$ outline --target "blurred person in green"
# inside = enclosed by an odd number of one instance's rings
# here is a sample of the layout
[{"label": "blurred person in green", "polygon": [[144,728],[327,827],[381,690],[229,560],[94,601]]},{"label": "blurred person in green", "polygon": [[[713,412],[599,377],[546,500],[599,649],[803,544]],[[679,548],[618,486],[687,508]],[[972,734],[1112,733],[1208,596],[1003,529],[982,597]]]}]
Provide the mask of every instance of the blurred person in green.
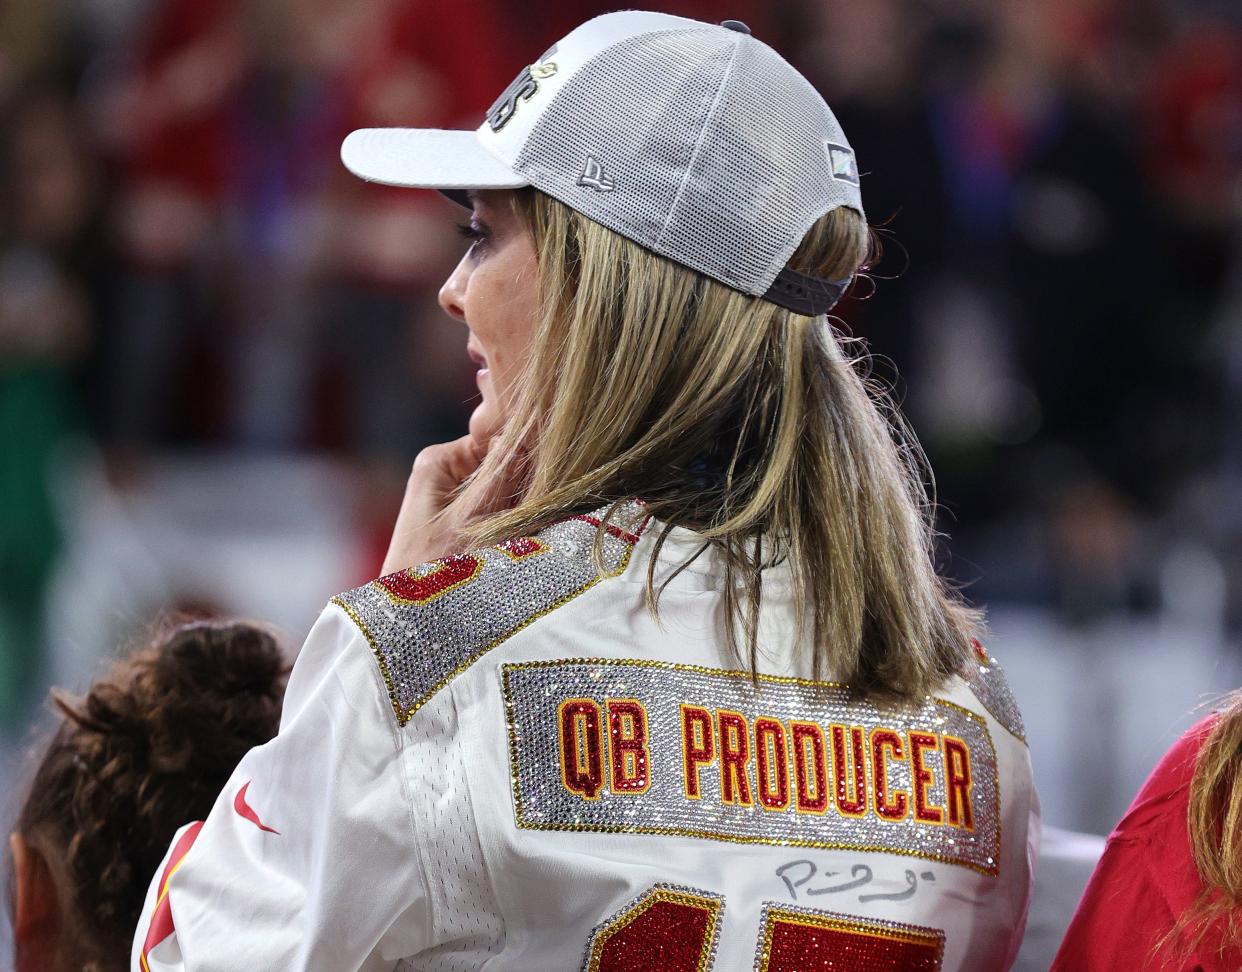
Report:
[{"label": "blurred person in green", "polygon": [[3,135],[0,166],[6,188],[0,211],[0,731],[15,731],[23,725],[41,663],[43,590],[57,551],[58,533],[50,480],[53,457],[60,443],[79,426],[76,390],[76,367],[86,351],[92,326],[87,247],[96,193],[92,170],[76,133],[80,130],[68,100],[54,88],[32,85],[13,95],[0,125]]}]

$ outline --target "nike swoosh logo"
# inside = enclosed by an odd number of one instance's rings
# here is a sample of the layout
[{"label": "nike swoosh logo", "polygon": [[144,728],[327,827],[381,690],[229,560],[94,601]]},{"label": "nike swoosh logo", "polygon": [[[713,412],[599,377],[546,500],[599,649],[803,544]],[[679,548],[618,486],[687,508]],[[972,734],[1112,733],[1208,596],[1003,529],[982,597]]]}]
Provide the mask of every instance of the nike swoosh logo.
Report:
[{"label": "nike swoosh logo", "polygon": [[246,794],[251,781],[248,780],[239,790],[234,801],[234,809],[238,815],[254,824],[262,831],[279,835],[278,831],[263,824],[258,815],[246,800]]}]

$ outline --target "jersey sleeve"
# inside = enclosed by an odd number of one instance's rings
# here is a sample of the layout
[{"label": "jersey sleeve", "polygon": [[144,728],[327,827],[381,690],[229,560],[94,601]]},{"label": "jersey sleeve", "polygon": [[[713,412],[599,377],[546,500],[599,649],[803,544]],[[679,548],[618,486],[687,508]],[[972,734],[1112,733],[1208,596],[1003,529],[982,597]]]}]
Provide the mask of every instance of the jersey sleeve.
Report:
[{"label": "jersey sleeve", "polygon": [[369,646],[341,609],[330,605],[313,628],[290,676],[278,736],[244,756],[205,821],[180,829],[149,890],[131,953],[132,971],[163,972],[281,969],[287,972],[342,972],[393,969],[401,958],[423,947],[418,937],[428,929],[427,896],[408,799],[403,743]]}]

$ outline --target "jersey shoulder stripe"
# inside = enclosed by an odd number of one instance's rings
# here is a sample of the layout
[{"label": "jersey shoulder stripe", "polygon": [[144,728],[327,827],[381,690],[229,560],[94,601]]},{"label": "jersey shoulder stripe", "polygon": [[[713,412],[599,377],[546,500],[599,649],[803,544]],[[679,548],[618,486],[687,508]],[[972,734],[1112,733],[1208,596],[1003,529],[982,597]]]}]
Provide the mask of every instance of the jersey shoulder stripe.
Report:
[{"label": "jersey shoulder stripe", "polygon": [[196,821],[187,827],[175,843],[168,856],[166,864],[157,886],[156,903],[139,956],[140,972],[150,972],[149,960],[154,950],[176,932],[170,903],[168,899],[170,879],[181,866],[203,827],[204,821]]},{"label": "jersey shoulder stripe", "polygon": [[531,536],[511,539],[496,546],[454,555],[388,575],[332,599],[362,632],[375,655],[398,725],[403,726],[441,689],[480,658],[530,624],[566,604],[606,578],[622,574],[648,521],[641,502],[624,503],[607,520],[596,565],[595,550],[597,534],[609,507],[560,521]]},{"label": "jersey shoulder stripe", "polygon": [[1001,665],[976,638],[971,640],[972,654],[960,674],[988,713],[1010,733],[1022,742],[1026,743],[1024,723],[1017,701],[1013,694]]}]

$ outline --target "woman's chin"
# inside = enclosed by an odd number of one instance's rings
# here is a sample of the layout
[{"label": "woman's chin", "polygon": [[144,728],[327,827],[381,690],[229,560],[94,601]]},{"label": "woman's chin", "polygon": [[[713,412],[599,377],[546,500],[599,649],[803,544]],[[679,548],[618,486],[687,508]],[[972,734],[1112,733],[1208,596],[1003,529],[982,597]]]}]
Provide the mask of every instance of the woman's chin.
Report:
[{"label": "woman's chin", "polygon": [[490,402],[484,399],[474,410],[469,420],[468,430],[472,438],[481,444],[486,444],[500,431],[503,425],[503,419]]}]

